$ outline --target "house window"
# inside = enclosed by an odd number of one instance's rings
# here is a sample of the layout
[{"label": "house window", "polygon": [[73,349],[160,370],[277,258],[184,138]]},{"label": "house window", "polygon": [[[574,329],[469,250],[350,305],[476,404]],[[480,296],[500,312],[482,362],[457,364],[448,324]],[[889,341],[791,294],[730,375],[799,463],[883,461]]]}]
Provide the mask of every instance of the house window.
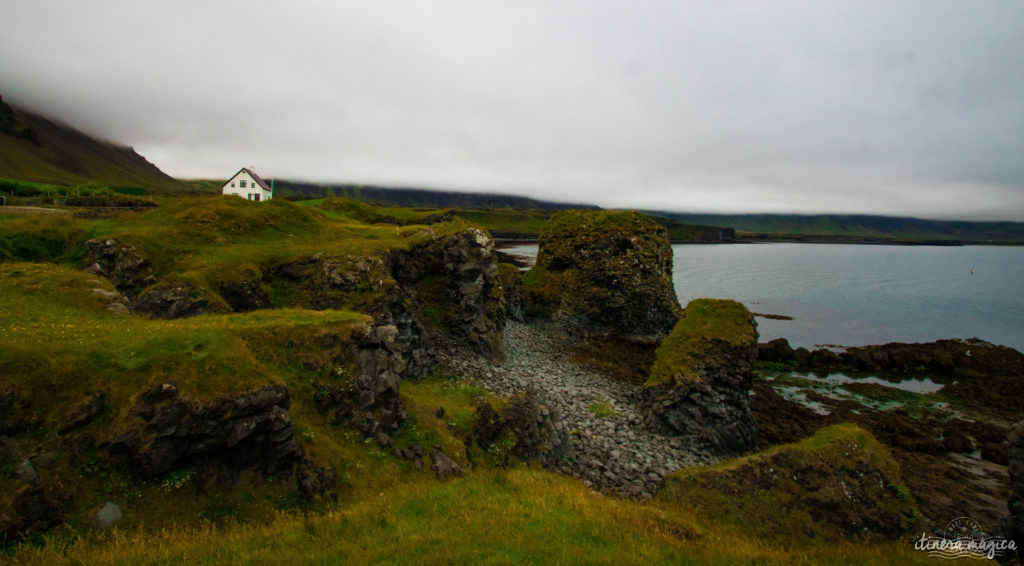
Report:
[{"label": "house window", "polygon": [[241,180],[240,183],[240,187],[242,188],[246,188],[247,184],[245,180]]},{"label": "house window", "polygon": [[254,200],[257,202],[261,201],[260,200],[260,194],[258,193],[256,194],[254,194]]},{"label": "house window", "polygon": [[233,180],[230,184],[230,187],[233,188],[235,187],[235,183]]}]

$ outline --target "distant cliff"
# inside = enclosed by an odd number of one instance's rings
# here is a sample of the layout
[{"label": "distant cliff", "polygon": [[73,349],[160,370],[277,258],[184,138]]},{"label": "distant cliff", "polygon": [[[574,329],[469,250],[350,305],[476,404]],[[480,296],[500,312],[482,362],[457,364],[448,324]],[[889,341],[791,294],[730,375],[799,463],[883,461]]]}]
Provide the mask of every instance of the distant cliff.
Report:
[{"label": "distant cliff", "polygon": [[989,222],[955,221],[869,215],[808,215],[786,214],[701,214],[662,212],[647,212],[652,215],[688,224],[700,224],[734,227],[741,240],[754,240],[853,243],[1024,243],[1024,222]]},{"label": "distant cliff", "polygon": [[470,208],[497,208],[558,210],[575,208],[588,209],[600,208],[592,205],[563,203],[538,200],[527,197],[499,194],[462,192],[414,188],[392,188],[370,185],[327,183],[322,184],[284,180],[276,180],[274,197],[303,200],[337,196],[345,197],[380,205],[412,207],[445,208],[449,207]]},{"label": "distant cliff", "polygon": [[0,178],[46,183],[75,185],[93,182],[115,187],[170,190],[185,190],[183,185],[163,172],[129,147],[99,140],[74,128],[10,106],[0,96]]}]

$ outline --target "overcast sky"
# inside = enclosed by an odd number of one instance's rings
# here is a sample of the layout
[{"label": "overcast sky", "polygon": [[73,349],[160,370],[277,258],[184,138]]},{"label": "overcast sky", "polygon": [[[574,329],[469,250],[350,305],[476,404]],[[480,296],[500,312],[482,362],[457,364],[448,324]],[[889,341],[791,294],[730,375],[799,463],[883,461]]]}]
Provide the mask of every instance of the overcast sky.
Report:
[{"label": "overcast sky", "polygon": [[309,1],[297,2],[0,0],[0,94],[13,103],[60,119],[93,134],[130,145],[172,176],[223,178],[250,164],[264,177],[501,192],[608,206],[707,212],[855,212],[955,218],[1024,220],[1024,3],[1019,0],[738,2],[626,1]]}]

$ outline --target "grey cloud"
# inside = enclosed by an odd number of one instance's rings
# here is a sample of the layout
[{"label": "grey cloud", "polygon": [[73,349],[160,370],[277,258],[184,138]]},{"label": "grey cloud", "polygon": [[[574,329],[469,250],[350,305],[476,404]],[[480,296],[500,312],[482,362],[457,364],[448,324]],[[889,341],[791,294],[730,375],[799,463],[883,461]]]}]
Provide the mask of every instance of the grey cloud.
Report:
[{"label": "grey cloud", "polygon": [[508,192],[601,205],[703,211],[867,212],[945,217],[1024,219],[1024,58],[1024,5],[1014,1],[968,2],[932,1],[833,3],[811,2],[455,2],[263,2],[189,1],[170,3],[0,0],[9,28],[0,38],[0,92],[11,100],[136,147],[168,172],[179,177],[222,176],[251,163],[269,176]]}]

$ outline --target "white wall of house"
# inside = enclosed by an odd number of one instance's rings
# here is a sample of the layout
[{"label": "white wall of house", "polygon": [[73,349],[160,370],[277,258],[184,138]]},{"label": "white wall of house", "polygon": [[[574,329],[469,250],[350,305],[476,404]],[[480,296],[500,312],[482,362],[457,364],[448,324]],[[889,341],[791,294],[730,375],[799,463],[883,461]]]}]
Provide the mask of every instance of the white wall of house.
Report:
[{"label": "white wall of house", "polygon": [[273,197],[271,191],[261,187],[247,170],[244,169],[240,171],[225,184],[222,189],[223,194],[229,194],[255,201],[264,201],[269,200]]}]

